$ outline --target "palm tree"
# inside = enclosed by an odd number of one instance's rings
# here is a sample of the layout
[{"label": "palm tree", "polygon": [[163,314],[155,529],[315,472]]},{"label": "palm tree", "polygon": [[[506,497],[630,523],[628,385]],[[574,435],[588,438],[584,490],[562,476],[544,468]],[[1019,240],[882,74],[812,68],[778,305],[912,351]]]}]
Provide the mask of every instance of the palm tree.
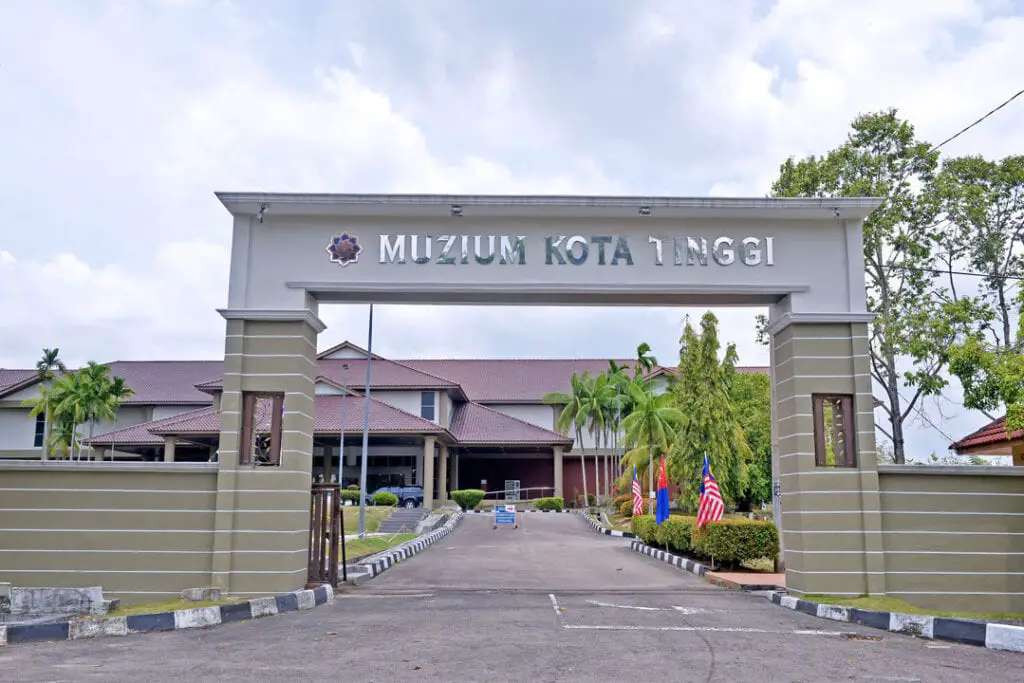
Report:
[{"label": "palm tree", "polygon": [[574,372],[570,379],[570,393],[552,392],[543,397],[541,401],[546,404],[563,406],[556,423],[556,427],[560,433],[568,435],[571,428],[575,435],[575,444],[581,448],[581,463],[583,482],[584,507],[589,507],[585,461],[582,449],[582,435],[585,422],[585,418],[582,409],[583,399],[585,395],[585,379]]},{"label": "palm tree", "polygon": [[[653,456],[655,448],[663,451],[668,450],[674,437],[676,427],[683,421],[683,415],[677,406],[671,393],[656,394],[650,389],[635,384],[630,386],[631,399],[633,408],[622,424],[625,433],[624,441],[633,448],[625,457],[628,462],[637,466],[638,471],[648,470],[650,492],[654,489],[654,475]],[[648,461],[645,467],[642,458],[645,448]],[[651,514],[653,514],[653,502],[650,502]]]},{"label": "palm tree", "polygon": [[[117,412],[124,401],[134,395],[135,392],[127,385],[122,377],[114,376],[108,390],[108,401],[111,403],[113,412],[113,420],[112,431],[116,431]],[[114,460],[115,443],[112,439],[111,444],[111,460]]]},{"label": "palm tree", "polygon": [[[59,348],[44,348],[42,356],[36,364],[36,372],[42,386],[41,395],[44,419],[44,431],[42,451],[42,460],[48,460],[51,421],[52,417],[49,404],[49,393],[47,383],[53,380],[56,375],[55,371],[63,374],[67,372],[66,366],[59,356]],[[36,417],[40,411],[34,407],[30,417]]]}]

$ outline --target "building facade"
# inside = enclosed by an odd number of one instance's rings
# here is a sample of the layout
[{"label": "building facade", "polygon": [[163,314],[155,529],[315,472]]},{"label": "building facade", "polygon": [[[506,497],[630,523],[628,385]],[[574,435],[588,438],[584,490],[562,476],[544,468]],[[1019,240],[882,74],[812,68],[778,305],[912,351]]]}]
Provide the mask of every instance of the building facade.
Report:
[{"label": "building facade", "polygon": [[[483,488],[491,499],[527,499],[555,495],[576,498],[584,491],[580,456],[587,455],[587,491],[595,492],[598,478],[618,475],[602,456],[618,454],[617,448],[599,448],[589,433],[577,444],[573,435],[558,434],[556,423],[561,407],[543,402],[545,394],[568,391],[573,372],[597,374],[609,367],[607,359],[387,359],[375,354],[370,358],[371,368],[367,489],[390,485],[419,485],[438,502],[447,500],[450,491],[462,488]],[[118,411],[116,422],[93,426],[94,437],[84,440],[84,459],[129,461],[204,462],[216,459],[220,436],[223,365],[220,361],[121,361],[110,363],[111,375],[122,377],[135,393]],[[345,485],[359,483],[365,410],[366,350],[345,341],[317,355],[316,365],[313,477],[321,481],[326,474]],[[45,428],[41,416],[32,419],[24,402],[39,396],[41,385],[33,370],[4,370],[0,376],[0,458],[40,459]],[[655,367],[649,374],[656,391],[665,391],[671,368]],[[767,368],[749,366],[742,371],[767,372]],[[621,365],[632,366],[630,360],[616,360]],[[593,455],[601,468],[595,472]]]}]

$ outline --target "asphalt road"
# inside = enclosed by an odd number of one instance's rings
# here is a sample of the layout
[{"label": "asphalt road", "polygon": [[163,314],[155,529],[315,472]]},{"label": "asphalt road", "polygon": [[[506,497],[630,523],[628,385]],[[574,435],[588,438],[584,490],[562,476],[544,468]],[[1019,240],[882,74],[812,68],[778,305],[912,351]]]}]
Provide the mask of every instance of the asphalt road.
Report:
[{"label": "asphalt road", "polygon": [[492,529],[489,517],[468,515],[457,530],[431,548],[364,585],[344,591],[332,606],[213,628],[88,641],[16,645],[0,650],[0,681],[178,681],[342,681],[365,682],[420,681],[656,681],[660,682],[835,681],[1019,682],[1024,676],[1024,656],[920,639],[822,620],[772,605],[762,597],[718,589],[655,560],[629,552],[626,541],[596,534],[577,516],[529,514],[520,529]]}]

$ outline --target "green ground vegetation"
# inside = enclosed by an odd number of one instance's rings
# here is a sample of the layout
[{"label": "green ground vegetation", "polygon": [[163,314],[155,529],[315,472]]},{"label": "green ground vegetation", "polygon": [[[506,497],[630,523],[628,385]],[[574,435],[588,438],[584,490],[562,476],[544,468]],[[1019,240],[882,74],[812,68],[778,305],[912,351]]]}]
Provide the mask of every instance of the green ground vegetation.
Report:
[{"label": "green ground vegetation", "polygon": [[416,538],[416,534],[398,534],[391,536],[380,536],[368,537],[362,540],[358,539],[347,540],[345,543],[346,551],[346,560],[350,563],[354,560],[382,551],[400,544],[411,539]]},{"label": "green ground vegetation", "polygon": [[[374,533],[378,531],[380,524],[394,512],[394,507],[366,506],[366,531],[369,533]],[[358,533],[359,529],[359,510],[358,506],[348,506],[343,508],[343,520],[345,533],[349,534]]]},{"label": "green ground vegetation", "polygon": [[1024,620],[1024,614],[1004,613],[985,614],[981,613],[938,611],[921,608],[892,597],[874,596],[845,597],[817,594],[808,594],[801,598],[805,600],[817,603],[851,607],[867,610],[894,612],[898,613],[944,617],[970,619],[1007,620]]}]

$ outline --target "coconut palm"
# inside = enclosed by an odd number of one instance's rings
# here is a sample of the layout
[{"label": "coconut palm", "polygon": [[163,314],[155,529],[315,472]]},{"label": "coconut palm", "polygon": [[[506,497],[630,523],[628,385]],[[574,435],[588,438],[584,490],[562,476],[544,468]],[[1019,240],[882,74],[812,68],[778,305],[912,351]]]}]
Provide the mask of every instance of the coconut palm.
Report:
[{"label": "coconut palm", "polygon": [[584,427],[586,423],[582,409],[584,398],[586,394],[585,377],[574,372],[570,379],[570,389],[569,393],[561,392],[551,392],[543,397],[542,401],[546,404],[563,406],[556,421],[556,427],[561,434],[569,435],[571,429],[575,436],[575,444],[581,448],[581,464],[583,480],[584,507],[589,506],[585,460],[582,451],[582,436]]},{"label": "coconut palm", "polygon": [[[629,391],[633,409],[623,421],[624,441],[631,450],[625,457],[626,465],[636,465],[638,473],[647,470],[649,482],[649,490],[653,491],[654,486],[653,477],[654,472],[653,457],[655,449],[663,452],[668,450],[674,438],[676,428],[681,424],[684,416],[677,406],[671,393],[656,394],[648,387],[632,384]],[[651,511],[653,515],[653,503],[651,503]]]},{"label": "coconut palm", "polygon": [[[111,404],[113,415],[113,424],[112,431],[116,431],[117,427],[117,414],[120,407],[123,403],[135,393],[125,382],[123,378],[114,376],[107,391],[107,400]],[[111,460],[114,460],[114,454],[115,444],[112,440],[111,445]]]}]

